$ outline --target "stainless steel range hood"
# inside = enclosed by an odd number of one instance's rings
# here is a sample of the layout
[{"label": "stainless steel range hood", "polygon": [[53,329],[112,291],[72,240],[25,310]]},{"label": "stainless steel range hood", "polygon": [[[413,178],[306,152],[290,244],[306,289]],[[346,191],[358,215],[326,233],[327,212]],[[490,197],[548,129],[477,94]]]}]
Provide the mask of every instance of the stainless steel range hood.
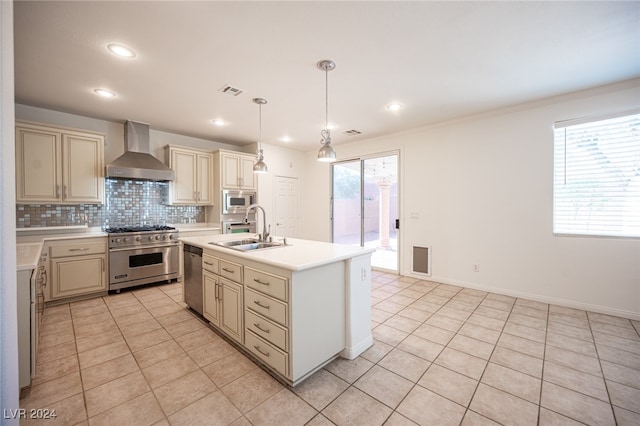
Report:
[{"label": "stainless steel range hood", "polygon": [[125,153],[107,165],[106,166],[106,177],[135,179],[157,181],[171,181],[175,180],[175,172],[159,160],[150,154],[149,127],[147,124],[130,121],[125,122]]}]

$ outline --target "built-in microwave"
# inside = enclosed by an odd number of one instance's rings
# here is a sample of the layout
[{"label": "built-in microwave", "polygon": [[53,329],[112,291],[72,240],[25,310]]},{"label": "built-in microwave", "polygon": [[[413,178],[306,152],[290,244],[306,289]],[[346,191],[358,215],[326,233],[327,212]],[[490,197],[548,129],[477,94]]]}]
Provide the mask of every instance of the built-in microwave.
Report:
[{"label": "built-in microwave", "polygon": [[256,203],[256,193],[248,191],[226,190],[222,190],[222,214],[245,214],[247,208],[252,204]]}]

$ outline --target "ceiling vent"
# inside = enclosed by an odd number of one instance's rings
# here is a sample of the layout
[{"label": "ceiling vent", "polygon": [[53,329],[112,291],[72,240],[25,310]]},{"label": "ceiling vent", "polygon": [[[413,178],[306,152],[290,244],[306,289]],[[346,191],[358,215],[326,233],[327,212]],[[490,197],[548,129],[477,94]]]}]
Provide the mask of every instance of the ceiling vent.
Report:
[{"label": "ceiling vent", "polygon": [[352,129],[350,130],[345,131],[342,133],[349,136],[353,136],[362,134],[362,132],[358,130],[354,129]]},{"label": "ceiling vent", "polygon": [[244,92],[240,89],[227,84],[220,88],[219,91],[226,94],[233,96],[237,96]]}]

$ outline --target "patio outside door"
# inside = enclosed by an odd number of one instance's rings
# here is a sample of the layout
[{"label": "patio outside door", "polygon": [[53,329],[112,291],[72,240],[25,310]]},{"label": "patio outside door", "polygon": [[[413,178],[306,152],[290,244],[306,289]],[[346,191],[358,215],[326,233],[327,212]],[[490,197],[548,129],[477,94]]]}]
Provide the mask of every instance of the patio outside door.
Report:
[{"label": "patio outside door", "polygon": [[332,241],[336,243],[357,245],[376,248],[376,252],[372,255],[372,267],[398,273],[398,231],[395,226],[398,215],[398,181],[397,172],[398,154],[385,155],[336,163],[332,167]]}]

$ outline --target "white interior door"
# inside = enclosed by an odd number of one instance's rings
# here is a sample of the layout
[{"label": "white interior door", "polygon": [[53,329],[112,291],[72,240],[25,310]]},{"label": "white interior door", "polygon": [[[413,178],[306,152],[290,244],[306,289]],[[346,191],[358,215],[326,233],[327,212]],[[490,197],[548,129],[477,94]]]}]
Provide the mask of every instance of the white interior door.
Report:
[{"label": "white interior door", "polygon": [[276,176],[276,224],[275,235],[283,237],[298,237],[298,205],[299,201],[298,186],[298,179],[289,177]]}]

